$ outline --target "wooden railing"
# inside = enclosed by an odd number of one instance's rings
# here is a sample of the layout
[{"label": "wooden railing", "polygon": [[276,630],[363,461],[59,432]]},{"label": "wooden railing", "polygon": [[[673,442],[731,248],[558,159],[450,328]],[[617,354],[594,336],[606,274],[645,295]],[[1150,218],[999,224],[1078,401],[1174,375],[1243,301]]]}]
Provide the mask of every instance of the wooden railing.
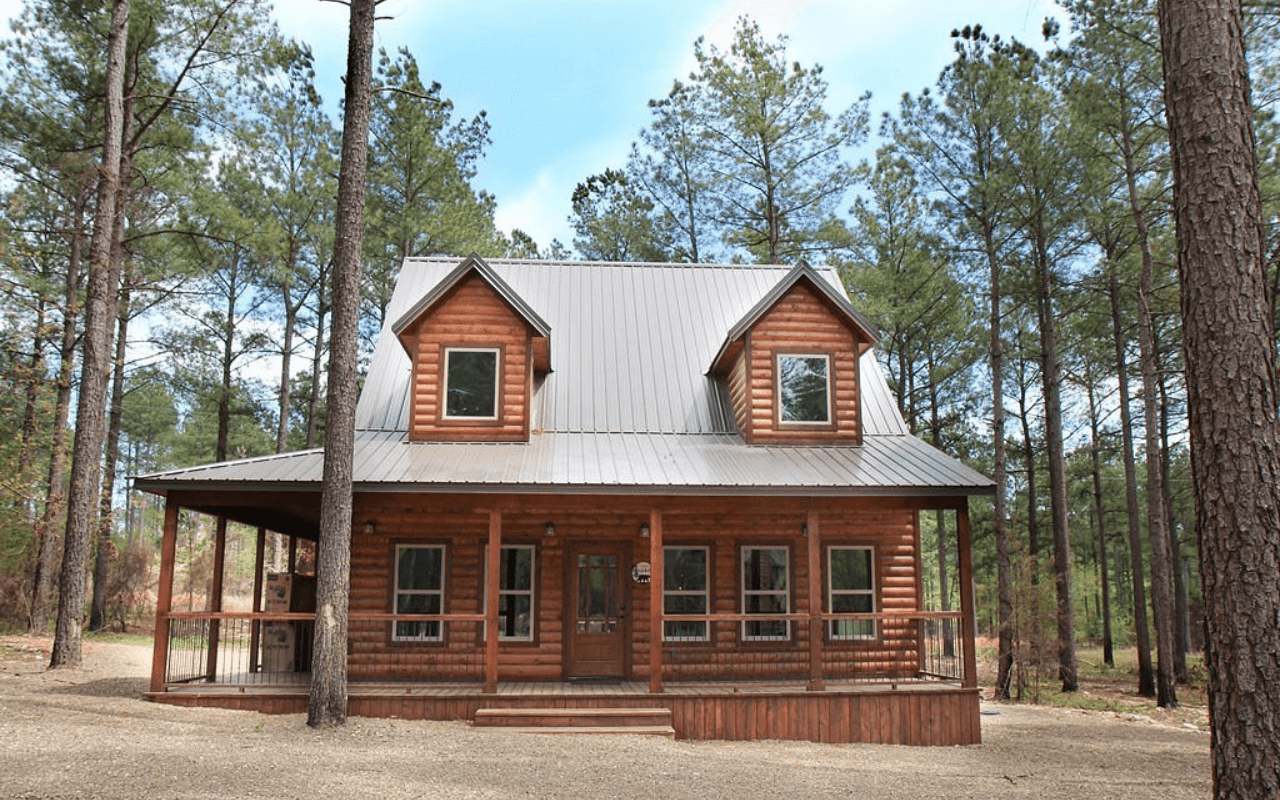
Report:
[{"label": "wooden railing", "polygon": [[[964,681],[965,647],[960,612],[896,612],[871,614],[773,615],[752,614],[668,615],[663,623],[704,623],[703,634],[663,642],[660,654],[663,681],[762,681],[798,679],[890,683],[911,680]],[[168,642],[164,673],[165,684],[201,682],[224,684],[295,685],[308,682],[315,615],[297,613],[175,612],[167,614]],[[483,682],[487,674],[483,614],[415,615],[352,612],[349,616],[348,678],[352,681]],[[811,639],[816,626],[818,641]]]}]

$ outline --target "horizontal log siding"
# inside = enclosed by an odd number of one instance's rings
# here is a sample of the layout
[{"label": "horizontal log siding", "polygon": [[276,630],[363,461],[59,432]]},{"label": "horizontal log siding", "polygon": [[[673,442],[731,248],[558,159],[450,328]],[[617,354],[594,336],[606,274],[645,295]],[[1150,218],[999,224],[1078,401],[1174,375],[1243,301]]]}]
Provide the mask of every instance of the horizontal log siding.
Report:
[{"label": "horizontal log siding", "polygon": [[[791,613],[809,614],[807,545],[801,531],[805,518],[804,509],[781,500],[775,513],[735,514],[728,510],[717,514],[674,514],[664,520],[664,546],[710,546],[713,565],[712,614],[741,614],[740,553],[743,546],[781,546],[789,549]],[[917,514],[908,510],[872,510],[853,507],[820,519],[823,558],[832,545],[870,546],[875,549],[876,612],[920,610],[917,574]],[[792,621],[790,642],[742,641],[739,623],[713,622],[710,642],[673,642],[664,644],[664,665],[669,666],[669,679],[742,679],[774,676],[798,677],[808,674],[809,627],[804,621]],[[883,626],[876,641],[826,641],[824,625],[823,672],[836,677],[853,668],[854,662],[875,664],[875,674],[882,677],[911,677],[919,670],[919,644],[914,624],[906,623]]]},{"label": "horizontal log siding", "polygon": [[[630,581],[631,565],[648,559],[648,542],[637,534],[648,514],[615,507],[606,497],[539,498],[535,508],[516,508],[503,514],[502,544],[535,546],[536,612],[533,642],[503,642],[500,646],[500,680],[557,680],[563,675],[566,556],[577,542],[616,541],[631,557],[621,565],[629,640],[628,677],[639,681],[649,677],[649,588]],[[375,521],[375,532],[369,535],[359,523],[352,544],[351,611],[384,613],[392,610],[395,544],[445,544],[445,614],[482,614],[481,580],[488,521],[482,498],[447,495],[375,494],[358,497],[355,519]],[[713,563],[711,613],[740,613],[740,548],[745,545],[780,546],[789,548],[792,613],[809,613],[807,548],[802,533],[808,500],[777,499],[766,506],[731,498],[664,500],[664,545],[709,546]],[[820,516],[824,555],[829,544],[875,547],[876,611],[917,611],[919,594],[916,511],[849,499],[834,501]],[[808,624],[793,620],[790,642],[742,642],[738,622],[714,622],[710,642],[666,643],[663,655],[672,679],[717,679],[804,676],[808,668]],[[349,670],[353,680],[430,680],[474,678],[476,674],[447,653],[481,645],[480,624],[451,622],[445,629],[447,644],[391,642],[390,625],[353,630]],[[914,628],[906,624],[890,630],[887,623],[875,642],[824,642],[824,671],[834,676],[851,669],[853,648],[859,659],[876,663],[877,674],[908,677],[917,672],[918,646]],[[545,538],[542,527],[550,520],[556,526],[555,538]]]},{"label": "horizontal log siding", "polygon": [[[854,332],[805,283],[799,283],[760,319],[748,334],[748,344],[743,353],[749,378],[746,406],[735,405],[739,426],[746,439],[751,443],[836,441],[861,442],[858,369],[859,343]],[[831,379],[834,385],[832,414],[835,422],[830,426],[805,426],[780,424],[777,402],[776,359],[777,354],[827,354],[831,356]]]},{"label": "horizontal log siding", "polygon": [[[532,377],[532,337],[527,323],[477,274],[465,279],[401,335],[413,351],[413,382],[410,439],[424,441],[524,441],[528,439]],[[444,419],[443,396],[443,361],[445,347],[478,347],[499,348],[501,353],[498,400],[499,417],[496,421],[463,422]]]}]

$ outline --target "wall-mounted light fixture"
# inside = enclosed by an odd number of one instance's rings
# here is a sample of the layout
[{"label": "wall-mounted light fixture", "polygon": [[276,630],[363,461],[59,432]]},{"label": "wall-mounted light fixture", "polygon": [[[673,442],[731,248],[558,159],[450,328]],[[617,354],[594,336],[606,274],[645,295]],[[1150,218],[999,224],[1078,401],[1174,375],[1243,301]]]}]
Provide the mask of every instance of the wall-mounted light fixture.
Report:
[{"label": "wall-mounted light fixture", "polygon": [[646,539],[650,537],[650,524],[646,522],[641,524],[639,530],[641,538]]},{"label": "wall-mounted light fixture", "polygon": [[375,521],[371,520],[367,520],[364,525],[364,533],[368,536],[373,536],[376,531],[376,526]]},{"label": "wall-mounted light fixture", "polygon": [[802,524],[802,536],[806,538],[808,537],[809,533],[808,525],[807,524]]},{"label": "wall-mounted light fixture", "polygon": [[543,529],[545,538],[553,538],[556,533],[554,522],[549,521],[544,523]]}]

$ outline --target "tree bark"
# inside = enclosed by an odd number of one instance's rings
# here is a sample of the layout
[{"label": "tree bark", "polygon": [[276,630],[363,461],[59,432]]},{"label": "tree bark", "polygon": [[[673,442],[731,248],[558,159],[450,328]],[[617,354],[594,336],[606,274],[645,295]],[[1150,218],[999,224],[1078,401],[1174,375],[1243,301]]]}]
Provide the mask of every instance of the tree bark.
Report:
[{"label": "tree bark", "polygon": [[1240,0],[1159,0],[1159,12],[1174,179],[1174,200],[1190,419],[1193,489],[1206,622],[1212,760],[1215,798],[1274,798],[1280,795],[1280,432],[1277,410],[1274,324],[1267,290],[1260,202]]},{"label": "tree bark", "polygon": [[376,0],[351,0],[342,157],[339,180],[332,322],[320,533],[317,551],[317,608],[307,724],[312,727],[344,724],[347,710],[347,655],[354,444],[354,424],[357,389],[358,322],[369,121],[372,48]]},{"label": "tree bark", "polygon": [[88,560],[95,504],[98,498],[105,424],[106,398],[114,318],[111,299],[119,277],[112,255],[122,151],[124,61],[129,15],[129,0],[114,0],[108,46],[104,111],[104,143],[89,267],[82,363],[60,584],[58,616],[49,667],[80,667],[82,655],[81,648]]}]

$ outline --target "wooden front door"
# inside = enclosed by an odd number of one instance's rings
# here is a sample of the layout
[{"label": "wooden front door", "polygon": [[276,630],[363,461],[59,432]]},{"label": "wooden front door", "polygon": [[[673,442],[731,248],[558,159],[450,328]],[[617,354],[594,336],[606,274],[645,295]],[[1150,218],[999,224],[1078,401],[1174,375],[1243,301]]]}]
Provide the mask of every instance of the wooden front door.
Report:
[{"label": "wooden front door", "polygon": [[566,585],[571,598],[567,628],[569,635],[567,676],[571,678],[620,678],[625,676],[625,661],[627,634],[627,584],[623,579],[624,552],[617,545],[583,545],[575,549],[570,561],[570,573]]}]

